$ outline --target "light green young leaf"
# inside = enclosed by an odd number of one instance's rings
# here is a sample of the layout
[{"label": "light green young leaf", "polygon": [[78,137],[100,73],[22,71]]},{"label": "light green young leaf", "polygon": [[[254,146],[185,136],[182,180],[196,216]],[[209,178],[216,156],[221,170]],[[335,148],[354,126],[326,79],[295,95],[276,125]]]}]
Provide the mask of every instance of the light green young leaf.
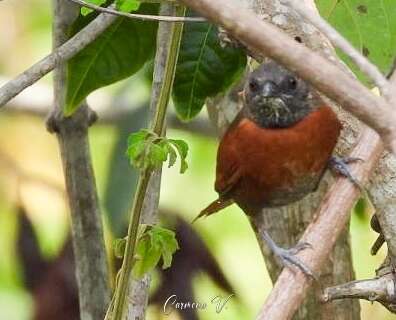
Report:
[{"label": "light green young leaf", "polygon": [[163,261],[163,265],[162,268],[165,269],[171,266],[172,258],[173,254],[179,249],[178,243],[175,236],[175,233],[171,230],[155,226],[149,232],[152,244],[153,247],[158,248],[161,252],[162,257]]},{"label": "light green young leaf", "polygon": [[[86,0],[87,3],[89,3],[100,6],[106,2],[106,0]],[[81,13],[84,17],[95,10],[85,7],[81,7]]]},{"label": "light green young leaf", "polygon": [[131,164],[137,168],[144,169],[161,167],[163,163],[169,159],[169,167],[173,166],[177,160],[177,152],[181,159],[181,167],[180,172],[184,173],[188,167],[186,160],[188,152],[188,144],[182,140],[172,139],[168,139],[165,137],[160,137],[153,133],[146,130],[141,130],[141,131],[131,134],[128,139],[128,148],[126,152]]},{"label": "light green young leaf", "polygon": [[128,146],[131,146],[135,144],[145,140],[146,138],[152,134],[146,129],[141,129],[141,130],[135,133],[130,134],[128,138]]},{"label": "light green young leaf", "polygon": [[160,144],[166,151],[169,159],[168,168],[172,167],[176,162],[177,158],[177,154],[175,150],[172,146],[167,140],[164,140],[160,142]]},{"label": "light green young leaf", "polygon": [[188,168],[188,164],[186,160],[186,158],[188,154],[188,144],[184,141],[182,140],[172,139],[167,140],[174,146],[175,146],[178,152],[180,157],[181,163],[180,173],[184,173],[187,169]]},{"label": "light green young leaf", "polygon": [[151,240],[149,236],[145,236],[140,239],[137,246],[136,255],[138,258],[135,263],[133,267],[132,273],[135,278],[139,279],[143,277],[147,273],[153,270],[158,263],[160,259],[161,255],[161,250],[154,248],[151,244]]},{"label": "light green young leaf", "polygon": [[129,12],[138,10],[140,6],[141,2],[136,0],[117,0],[116,3],[116,8],[120,11],[125,12]]},{"label": "light green young leaf", "polygon": [[131,164],[135,166],[135,167],[139,167],[143,164],[144,160],[143,158],[146,147],[147,138],[151,135],[150,134],[147,130],[142,130],[138,132],[131,134],[128,138],[128,145],[127,152],[126,152]]},{"label": "light green young leaf", "polygon": [[167,154],[167,149],[163,147],[158,144],[152,143],[150,146],[150,150],[148,156],[147,163],[147,167],[150,166],[154,168],[160,167],[165,160],[166,162],[168,153]]},{"label": "light green young leaf", "polygon": [[174,232],[170,230],[156,226],[152,226],[139,240],[136,252],[137,259],[133,268],[133,274],[135,278],[141,278],[144,274],[153,270],[162,256],[163,263],[162,268],[164,269],[171,266],[172,258],[173,255],[179,248]]}]

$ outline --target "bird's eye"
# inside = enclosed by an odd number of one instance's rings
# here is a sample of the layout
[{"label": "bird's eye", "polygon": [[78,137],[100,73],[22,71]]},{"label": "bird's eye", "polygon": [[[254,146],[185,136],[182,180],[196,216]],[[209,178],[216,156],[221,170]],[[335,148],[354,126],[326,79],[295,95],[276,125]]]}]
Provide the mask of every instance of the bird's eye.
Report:
[{"label": "bird's eye", "polygon": [[259,88],[259,84],[258,86],[257,80],[256,82],[253,78],[251,81],[250,79],[249,85],[249,89],[253,92],[257,91]]},{"label": "bird's eye", "polygon": [[291,90],[295,90],[297,87],[297,81],[294,77],[290,77],[289,79],[288,77],[287,84],[288,88]]}]

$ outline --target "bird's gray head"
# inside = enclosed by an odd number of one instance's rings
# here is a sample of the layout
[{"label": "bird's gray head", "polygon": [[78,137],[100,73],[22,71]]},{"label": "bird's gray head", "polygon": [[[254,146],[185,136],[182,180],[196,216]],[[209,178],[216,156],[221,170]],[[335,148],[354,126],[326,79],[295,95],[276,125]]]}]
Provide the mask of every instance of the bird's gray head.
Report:
[{"label": "bird's gray head", "polygon": [[288,127],[296,123],[302,119],[313,110],[313,100],[309,85],[291,72],[276,63],[271,61],[263,64],[255,70],[248,76],[243,93],[246,116],[262,127],[271,128],[281,128]]}]

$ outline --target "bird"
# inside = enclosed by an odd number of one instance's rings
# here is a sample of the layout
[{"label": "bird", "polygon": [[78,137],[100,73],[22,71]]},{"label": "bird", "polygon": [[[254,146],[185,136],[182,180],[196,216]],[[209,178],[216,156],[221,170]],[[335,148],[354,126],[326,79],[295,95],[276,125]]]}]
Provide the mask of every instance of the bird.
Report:
[{"label": "bird", "polygon": [[[288,205],[301,199],[318,188],[319,182],[330,164],[341,173],[357,183],[347,169],[347,164],[359,159],[350,158],[343,160],[332,155],[343,127],[336,113],[325,103],[316,90],[295,74],[276,62],[270,61],[262,64],[248,75],[241,92],[242,108],[223,136],[218,147],[217,158],[215,189],[219,197],[203,210],[194,220],[217,212],[235,203],[250,217],[261,213],[263,209]],[[306,274],[313,276],[312,272],[294,255],[298,252],[312,245],[305,243],[301,243],[290,249],[283,249],[274,242],[267,232],[262,235],[269,247],[279,259],[283,266],[293,264]]]}]

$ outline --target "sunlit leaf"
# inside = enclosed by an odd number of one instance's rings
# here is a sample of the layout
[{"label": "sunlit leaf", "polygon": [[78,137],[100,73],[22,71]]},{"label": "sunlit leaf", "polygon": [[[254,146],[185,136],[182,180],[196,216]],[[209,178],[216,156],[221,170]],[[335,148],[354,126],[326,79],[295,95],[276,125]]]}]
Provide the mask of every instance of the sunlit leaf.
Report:
[{"label": "sunlit leaf", "polygon": [[[106,0],[86,0],[87,3],[90,3],[95,5],[100,6],[106,2]],[[81,13],[83,16],[87,15],[95,10],[85,7],[81,7]]]},{"label": "sunlit leaf", "polygon": [[[344,0],[340,1],[334,0],[316,0],[320,13],[324,17],[364,55],[370,60],[378,66],[381,71],[385,74],[389,72],[392,65],[393,60],[396,55],[396,6],[394,0]],[[367,80],[348,57],[343,52],[337,51],[340,56],[351,68],[357,75],[361,79]]]},{"label": "sunlit leaf", "polygon": [[[131,134],[128,140],[127,156],[129,157],[130,162],[134,167],[142,169],[151,168],[157,168],[161,167],[163,163],[169,159],[169,168],[175,164],[177,157],[177,153],[180,155],[181,167],[180,172],[184,173],[188,166],[186,159],[188,152],[188,144],[182,140],[168,139],[165,137],[160,137],[146,130],[142,130],[138,132]],[[175,148],[177,152],[176,154]]]},{"label": "sunlit leaf", "polygon": [[129,12],[138,10],[140,6],[141,2],[136,0],[117,0],[116,2],[116,6],[118,10],[125,12]]}]

